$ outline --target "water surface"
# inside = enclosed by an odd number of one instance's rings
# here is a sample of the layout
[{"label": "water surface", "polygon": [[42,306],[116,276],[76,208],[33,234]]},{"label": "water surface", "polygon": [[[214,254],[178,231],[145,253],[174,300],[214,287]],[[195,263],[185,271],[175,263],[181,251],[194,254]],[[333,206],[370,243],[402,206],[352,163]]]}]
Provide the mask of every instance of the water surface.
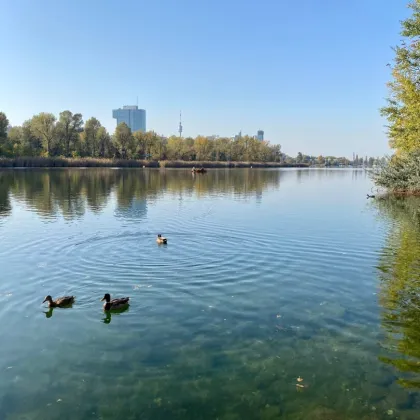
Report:
[{"label": "water surface", "polygon": [[[75,169],[67,170],[20,170],[0,172],[0,337],[0,419],[12,420],[23,419],[220,419],[420,419],[419,379],[420,363],[420,301],[418,297],[419,255],[418,201],[371,204],[365,198],[372,185],[365,172],[348,170],[211,170],[206,174],[193,175],[187,170],[149,170]],[[104,315],[99,299],[108,291],[113,296],[131,296],[131,306],[125,313]],[[76,294],[74,308],[49,311],[40,303],[47,294],[54,296]],[[168,246],[158,246],[155,241],[157,232],[168,237]]]}]

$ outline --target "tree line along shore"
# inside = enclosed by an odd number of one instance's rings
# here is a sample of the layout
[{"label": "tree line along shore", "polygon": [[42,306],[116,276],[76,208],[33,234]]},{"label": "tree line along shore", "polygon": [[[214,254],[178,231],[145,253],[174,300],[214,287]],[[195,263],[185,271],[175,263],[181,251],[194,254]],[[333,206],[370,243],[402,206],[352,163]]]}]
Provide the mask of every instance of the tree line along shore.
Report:
[{"label": "tree line along shore", "polygon": [[119,124],[112,135],[102,125],[98,119],[91,118],[84,122],[82,115],[67,110],[60,113],[58,118],[50,113],[41,113],[24,122],[22,126],[9,127],[9,122],[5,113],[0,112],[0,156],[4,158],[70,158],[77,160],[81,158],[123,160],[168,161],[254,162],[282,162],[281,146],[267,141],[261,141],[251,136],[240,136],[234,139],[226,138],[211,138],[203,136],[182,138],[177,136],[172,136],[168,138],[161,136],[152,131],[146,132],[137,131],[133,133],[129,127],[124,123]]},{"label": "tree line along shore", "polygon": [[219,168],[232,167],[288,167],[327,166],[372,166],[379,158],[357,156],[351,161],[344,157],[326,156],[311,156],[299,152],[294,158],[281,152],[281,145],[259,140],[246,135],[233,138],[196,136],[197,138],[173,136],[166,138],[152,131],[132,133],[129,127],[123,123],[118,125],[112,136],[95,117],[84,122],[81,114],[63,110],[58,118],[48,113],[41,113],[24,122],[22,126],[10,127],[6,114],[0,111],[0,167],[65,167],[96,166],[105,167],[109,166],[130,167],[187,167],[198,166]]},{"label": "tree line along shore", "polygon": [[0,168],[92,168],[96,167],[125,168],[187,168],[189,169],[195,167],[228,169],[231,168],[286,168],[291,167],[306,168],[310,166],[306,163],[294,164],[275,162],[246,162],[186,161],[175,161],[167,160],[163,161],[147,160],[125,159],[93,158],[76,158],[54,157],[17,157],[13,158],[0,158]]}]

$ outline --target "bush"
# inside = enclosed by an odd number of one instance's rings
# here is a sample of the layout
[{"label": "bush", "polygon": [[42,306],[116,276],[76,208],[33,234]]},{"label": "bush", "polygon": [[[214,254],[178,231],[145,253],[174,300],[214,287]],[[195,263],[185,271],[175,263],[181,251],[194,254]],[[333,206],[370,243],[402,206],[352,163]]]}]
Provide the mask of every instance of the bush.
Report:
[{"label": "bush", "polygon": [[393,193],[403,195],[420,195],[420,149],[397,156],[395,155],[385,161],[378,169],[374,171],[372,177],[376,185],[384,188]]}]

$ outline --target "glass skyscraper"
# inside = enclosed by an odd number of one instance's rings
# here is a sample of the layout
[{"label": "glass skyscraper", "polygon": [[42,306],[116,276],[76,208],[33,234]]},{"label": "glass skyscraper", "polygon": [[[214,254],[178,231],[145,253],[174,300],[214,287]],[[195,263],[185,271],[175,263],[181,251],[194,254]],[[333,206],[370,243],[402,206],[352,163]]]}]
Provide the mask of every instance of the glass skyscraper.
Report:
[{"label": "glass skyscraper", "polygon": [[123,122],[127,124],[130,128],[132,132],[139,131],[146,132],[146,111],[143,109],[139,109],[138,106],[123,106],[123,108],[113,110],[113,116],[117,121],[117,125]]}]

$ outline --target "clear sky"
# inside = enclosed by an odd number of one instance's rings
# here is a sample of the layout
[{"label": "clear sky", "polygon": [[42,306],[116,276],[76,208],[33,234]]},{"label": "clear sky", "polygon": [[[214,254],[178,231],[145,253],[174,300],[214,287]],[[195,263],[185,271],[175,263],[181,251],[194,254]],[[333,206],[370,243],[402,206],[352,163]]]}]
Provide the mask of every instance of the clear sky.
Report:
[{"label": "clear sky", "polygon": [[68,1],[46,0],[2,0],[1,8],[0,110],[5,111],[14,126],[41,111],[57,113],[66,109],[83,114],[85,120],[94,115],[112,132],[115,128],[111,109],[137,103],[147,111],[147,128],[166,135],[177,134],[180,108],[183,115],[184,136],[217,134],[231,137],[238,132],[255,135],[258,129],[264,129],[266,139],[281,144],[284,152],[293,156],[299,151],[309,154],[352,155],[353,151],[361,155],[379,155],[389,152],[384,127],[385,123],[377,110],[384,104],[390,72],[386,64],[393,59],[392,47],[399,42],[400,21],[410,13],[405,0],[200,0],[78,0]]}]

